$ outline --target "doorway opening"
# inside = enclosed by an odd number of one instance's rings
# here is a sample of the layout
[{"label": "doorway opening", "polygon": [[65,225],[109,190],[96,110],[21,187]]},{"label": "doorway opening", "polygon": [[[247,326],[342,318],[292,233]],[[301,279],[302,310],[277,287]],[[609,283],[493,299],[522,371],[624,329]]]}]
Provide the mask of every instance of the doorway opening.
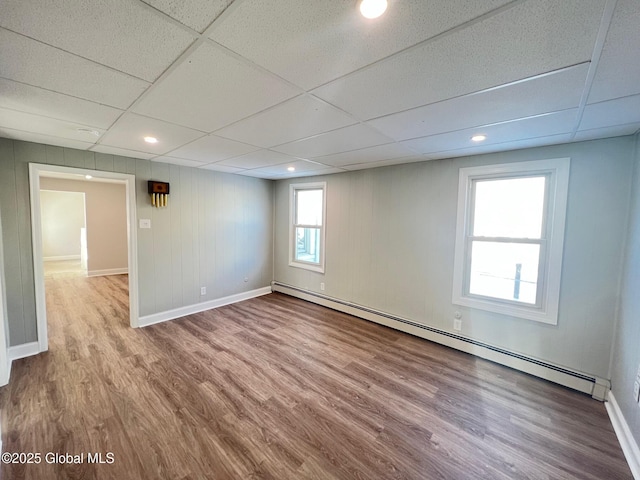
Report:
[{"label": "doorway opening", "polygon": [[[62,276],[87,276],[87,262],[88,258],[86,216],[86,193],[81,191],[73,191],[45,189],[41,180],[40,198],[41,202],[41,214],[44,276],[55,278]],[[56,188],[55,184],[49,186]],[[80,183],[78,189],[82,189]]]},{"label": "doorway opening", "polygon": [[[52,239],[43,240],[46,228],[44,211],[51,205],[46,206],[42,204],[50,199],[47,193],[51,185],[61,185],[65,182],[80,182],[90,180],[97,186],[110,184],[124,191],[124,218],[121,223],[112,217],[114,209],[107,203],[107,208],[99,213],[92,204],[94,196],[89,197],[86,192],[74,192],[83,193],[85,214],[84,223],[84,233],[75,231],[80,222],[76,221],[68,240],[73,242],[73,252],[68,255],[73,258],[64,259],[65,255],[59,255],[59,262],[73,261],[66,265],[62,265],[63,270],[76,261],[79,271],[86,271],[86,276],[114,276],[128,274],[128,302],[129,326],[138,328],[138,295],[135,179],[134,175],[51,165],[29,164],[30,178],[31,212],[37,327],[39,352],[46,351],[48,347],[48,335],[45,287],[45,270],[51,272],[52,268],[45,268],[45,243]],[[116,242],[109,239],[110,231],[121,227],[122,231],[118,234],[125,240],[119,251]],[[101,241],[104,245],[103,251],[92,256],[92,245],[98,245]],[[46,243],[47,252],[51,252],[51,244]],[[69,192],[75,189],[69,187],[61,189]],[[72,215],[68,214],[64,218],[68,221]],[[92,242],[92,235],[98,239]],[[119,256],[119,260],[112,259]]]}]

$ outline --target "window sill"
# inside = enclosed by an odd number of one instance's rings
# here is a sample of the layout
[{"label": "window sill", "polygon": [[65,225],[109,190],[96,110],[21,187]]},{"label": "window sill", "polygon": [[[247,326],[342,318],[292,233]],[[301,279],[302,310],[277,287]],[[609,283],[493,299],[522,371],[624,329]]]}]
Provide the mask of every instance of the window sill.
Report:
[{"label": "window sill", "polygon": [[507,304],[480,299],[460,296],[452,299],[452,303],[458,305],[505,315],[552,325],[557,325],[557,311],[552,312],[530,307]]},{"label": "window sill", "polygon": [[323,265],[313,264],[296,261],[290,261],[289,266],[297,268],[299,268],[316,272],[325,274],[324,273],[324,267]]}]

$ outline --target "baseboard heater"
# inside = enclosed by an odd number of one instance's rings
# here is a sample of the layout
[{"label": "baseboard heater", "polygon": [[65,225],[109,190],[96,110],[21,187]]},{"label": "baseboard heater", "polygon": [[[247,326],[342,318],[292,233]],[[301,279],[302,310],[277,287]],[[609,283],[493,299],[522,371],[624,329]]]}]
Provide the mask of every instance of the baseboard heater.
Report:
[{"label": "baseboard heater", "polygon": [[274,281],[272,285],[272,290],[299,298],[368,320],[462,351],[466,352],[565,386],[593,396],[597,400],[604,401],[610,388],[610,384],[608,380],[569,369],[520,354],[476,340],[439,329],[387,313],[297,287]]}]

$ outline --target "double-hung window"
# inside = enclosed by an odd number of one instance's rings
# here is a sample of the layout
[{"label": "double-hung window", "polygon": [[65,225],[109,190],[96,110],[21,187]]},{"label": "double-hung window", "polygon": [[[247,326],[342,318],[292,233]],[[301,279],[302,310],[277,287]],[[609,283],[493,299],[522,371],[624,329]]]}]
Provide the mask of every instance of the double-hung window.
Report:
[{"label": "double-hung window", "polygon": [[324,273],[325,214],[326,196],[326,182],[318,182],[320,183],[290,184],[290,232],[289,265]]},{"label": "double-hung window", "polygon": [[454,273],[453,303],[557,325],[564,228],[569,172],[569,158],[488,166],[461,168],[459,178],[458,219]]}]

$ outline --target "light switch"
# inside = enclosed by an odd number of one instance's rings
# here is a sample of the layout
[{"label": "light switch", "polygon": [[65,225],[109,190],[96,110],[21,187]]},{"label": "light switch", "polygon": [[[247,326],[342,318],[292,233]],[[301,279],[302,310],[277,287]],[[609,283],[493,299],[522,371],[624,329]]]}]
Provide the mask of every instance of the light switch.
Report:
[{"label": "light switch", "polygon": [[139,222],[139,227],[142,229],[150,229],[151,227],[151,219],[140,219]]}]

